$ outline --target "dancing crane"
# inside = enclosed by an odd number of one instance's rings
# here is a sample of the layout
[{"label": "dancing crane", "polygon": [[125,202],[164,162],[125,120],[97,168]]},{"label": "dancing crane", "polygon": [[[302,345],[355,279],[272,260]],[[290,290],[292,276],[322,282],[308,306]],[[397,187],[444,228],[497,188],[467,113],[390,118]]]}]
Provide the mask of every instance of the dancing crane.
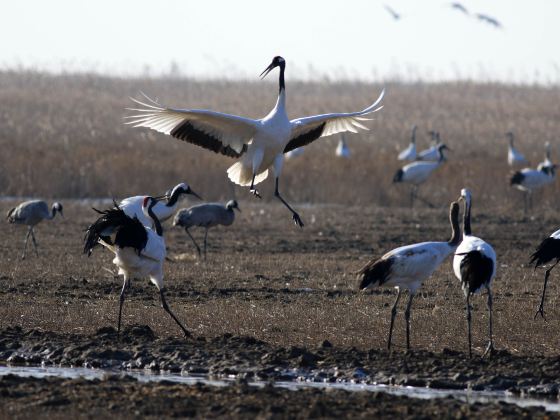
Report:
[{"label": "dancing crane", "polygon": [[228,169],[228,175],[231,181],[238,185],[249,186],[254,196],[261,197],[255,186],[267,178],[269,169],[273,168],[275,179],[275,195],[292,214],[292,219],[297,226],[303,227],[303,223],[299,215],[279,193],[279,180],[283,166],[284,154],[299,147],[307,145],[319,138],[347,131],[356,132],[360,129],[368,130],[362,123],[366,116],[381,109],[380,103],[384,94],[384,90],[374,103],[361,111],[348,113],[332,113],[288,120],[286,109],[286,92],[284,76],[286,62],[281,56],[275,56],[271,63],[261,74],[263,78],[275,68],[279,67],[279,93],[275,107],[263,119],[253,119],[201,109],[178,109],[165,107],[147,97],[148,103],[130,98],[143,108],[129,109],[140,114],[127,116],[127,123],[137,127],[146,127],[216,152],[240,159]]},{"label": "dancing crane", "polygon": [[[164,275],[163,265],[166,255],[166,249],[161,224],[153,210],[158,200],[148,196],[143,199],[142,209],[146,216],[152,219],[154,228],[143,225],[136,217],[130,217],[117,205],[113,208],[103,211],[95,210],[102,216],[87,228],[85,239],[84,252],[89,256],[98,242],[116,255],[113,262],[118,268],[119,275],[123,275],[123,286],[120,293],[118,322],[118,332],[120,333],[122,309],[124,303],[126,291],[132,278],[148,278],[158,288],[162,307],[180,327],[187,338],[191,335],[168,306],[165,298],[163,280]],[[114,239],[109,235],[114,234]]]},{"label": "dancing crane", "polygon": [[[180,183],[161,197],[157,197],[158,199],[166,199],[166,201],[157,201],[157,203],[152,210],[160,222],[164,222],[172,216],[176,210],[180,202],[180,199],[185,195],[192,195],[200,199],[202,198],[191,189],[189,185],[185,183]],[[151,218],[147,217],[143,211],[142,206],[146,195],[125,198],[119,203],[118,207],[125,212],[126,215],[132,218],[137,217],[140,222],[145,226],[152,226],[152,222]]]}]

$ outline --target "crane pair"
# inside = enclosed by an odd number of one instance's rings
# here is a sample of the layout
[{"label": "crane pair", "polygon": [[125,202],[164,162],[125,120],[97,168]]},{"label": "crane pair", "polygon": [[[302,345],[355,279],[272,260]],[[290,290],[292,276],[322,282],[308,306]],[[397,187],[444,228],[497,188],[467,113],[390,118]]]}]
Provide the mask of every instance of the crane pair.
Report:
[{"label": "crane pair", "polygon": [[459,226],[459,204],[455,202],[451,203],[449,216],[452,234],[447,242],[424,242],[397,248],[387,253],[380,258],[370,260],[358,273],[360,281],[358,289],[363,290],[375,286],[392,286],[397,288],[397,296],[391,311],[391,317],[387,348],[391,350],[393,326],[402,289],[409,290],[409,298],[405,309],[406,331],[406,347],[410,349],[410,321],[412,301],[417,291],[450,254],[454,254],[453,269],[456,276],[460,281],[466,299],[468,344],[470,357],[472,357],[471,322],[471,314],[470,297],[484,288],[488,294],[489,328],[489,341],[485,355],[493,351],[492,314],[492,299],[491,284],[496,272],[496,256],[492,247],[481,239],[472,235],[471,228],[471,217],[472,195],[468,189],[463,189],[459,198],[464,204],[462,238]]}]

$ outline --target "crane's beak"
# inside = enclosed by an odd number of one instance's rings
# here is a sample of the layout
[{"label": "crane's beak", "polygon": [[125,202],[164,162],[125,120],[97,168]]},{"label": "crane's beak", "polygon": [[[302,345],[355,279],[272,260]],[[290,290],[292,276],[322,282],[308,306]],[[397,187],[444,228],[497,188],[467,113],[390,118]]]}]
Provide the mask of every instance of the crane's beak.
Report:
[{"label": "crane's beak", "polygon": [[168,194],[164,194],[164,195],[153,197],[155,201],[160,201],[164,200],[169,199],[169,195]]},{"label": "crane's beak", "polygon": [[194,195],[196,197],[200,200],[203,200],[201,196],[200,196],[189,187],[189,191],[186,193],[189,194]]},{"label": "crane's beak", "polygon": [[260,75],[259,77],[262,79],[264,79],[269,72],[277,66],[273,63],[271,63]]},{"label": "crane's beak", "polygon": [[238,212],[242,212],[240,208],[238,207],[234,207],[234,210],[235,208]]}]

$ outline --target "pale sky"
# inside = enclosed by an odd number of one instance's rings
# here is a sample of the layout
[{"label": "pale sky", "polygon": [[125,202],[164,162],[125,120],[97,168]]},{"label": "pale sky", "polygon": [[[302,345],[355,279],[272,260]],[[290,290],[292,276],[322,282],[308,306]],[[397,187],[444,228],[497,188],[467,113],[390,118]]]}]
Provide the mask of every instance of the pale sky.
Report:
[{"label": "pale sky", "polygon": [[[297,0],[257,1],[101,0],[85,2],[73,0],[20,0],[2,2],[0,64],[1,68],[30,67],[57,72],[87,71],[128,76],[148,73],[153,76],[168,72],[174,61],[182,75],[207,78],[221,77],[255,79],[276,54],[287,59],[287,77],[302,79],[329,77],[333,80],[358,78],[372,82],[390,78],[434,80],[464,78],[520,82],[560,83],[560,23],[560,2],[555,0],[465,0],[460,2],[472,13],[485,13],[499,20],[504,28],[497,29],[450,7],[450,2],[443,0],[367,0],[313,1]],[[399,21],[395,21],[382,5],[387,4],[403,15]]]}]

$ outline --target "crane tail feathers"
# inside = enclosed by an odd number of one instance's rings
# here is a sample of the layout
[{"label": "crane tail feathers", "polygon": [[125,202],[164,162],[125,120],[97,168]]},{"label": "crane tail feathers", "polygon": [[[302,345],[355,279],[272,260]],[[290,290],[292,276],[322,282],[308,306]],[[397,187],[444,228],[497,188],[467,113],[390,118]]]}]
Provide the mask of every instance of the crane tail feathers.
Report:
[{"label": "crane tail feathers", "polygon": [[359,281],[359,289],[364,290],[376,284],[381,285],[388,281],[392,273],[393,259],[391,258],[382,258],[377,260],[371,260],[361,269],[357,273]]},{"label": "crane tail feathers", "polygon": [[[252,169],[241,162],[235,162],[227,171],[229,179],[234,183],[238,185],[245,186],[250,186],[253,176]],[[255,178],[254,185],[258,184],[266,179],[268,175],[268,168],[266,170],[256,175]]]}]

